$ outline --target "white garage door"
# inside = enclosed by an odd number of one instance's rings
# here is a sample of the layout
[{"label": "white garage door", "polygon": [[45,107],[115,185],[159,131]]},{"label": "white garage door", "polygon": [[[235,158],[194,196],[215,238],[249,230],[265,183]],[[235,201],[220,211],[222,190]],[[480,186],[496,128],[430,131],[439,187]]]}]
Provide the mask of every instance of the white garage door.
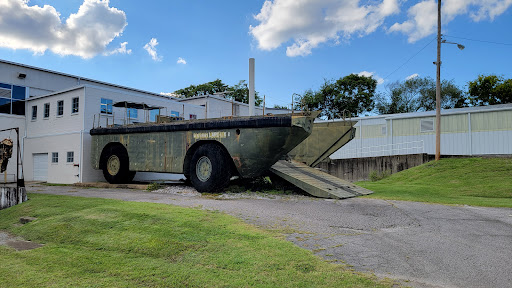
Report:
[{"label": "white garage door", "polygon": [[49,154],[46,153],[42,154],[33,154],[33,180],[36,181],[47,181],[48,175],[48,155]]}]

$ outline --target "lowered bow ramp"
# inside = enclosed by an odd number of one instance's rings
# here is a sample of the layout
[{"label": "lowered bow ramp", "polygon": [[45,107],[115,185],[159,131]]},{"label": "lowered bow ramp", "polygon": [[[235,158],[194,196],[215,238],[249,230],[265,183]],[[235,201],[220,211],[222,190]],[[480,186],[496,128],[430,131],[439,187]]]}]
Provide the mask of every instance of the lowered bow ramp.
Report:
[{"label": "lowered bow ramp", "polygon": [[287,181],[300,188],[311,195],[323,198],[327,198],[342,199],[371,194],[374,192],[356,185],[303,164],[296,161],[291,161],[281,160],[272,166],[270,170],[277,175]]}]

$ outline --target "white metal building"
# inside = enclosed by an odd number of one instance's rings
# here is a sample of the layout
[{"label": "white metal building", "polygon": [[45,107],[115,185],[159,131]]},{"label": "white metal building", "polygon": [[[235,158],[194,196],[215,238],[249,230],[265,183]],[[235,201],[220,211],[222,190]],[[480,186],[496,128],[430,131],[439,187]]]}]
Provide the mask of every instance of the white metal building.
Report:
[{"label": "white metal building", "polygon": [[[435,154],[435,111],[420,112],[352,118],[357,121],[355,139],[333,154],[330,159],[340,159],[370,157],[421,153]],[[512,104],[503,104],[488,106],[450,109],[441,111],[441,155],[512,155]]]},{"label": "white metal building", "polygon": [[[185,103],[197,105],[204,107],[204,118],[217,118],[229,116],[238,116],[249,115],[249,106],[248,104],[235,101],[216,95],[204,95],[202,96],[197,96],[189,98],[180,99],[180,103]],[[255,115],[279,114],[284,114],[292,112],[286,109],[266,108],[255,106]]]},{"label": "white metal building", "polygon": [[[142,103],[152,106],[164,107],[159,113],[170,116],[177,116],[189,119],[211,118],[231,115],[231,105],[226,115],[208,115],[207,106],[211,109],[222,106],[226,99],[215,97],[206,97],[208,104],[203,103],[197,104],[158,94],[81,77],[12,62],[0,60],[0,130],[8,128],[19,127],[24,167],[24,174],[26,181],[36,180],[54,183],[70,183],[104,181],[101,171],[92,169],[89,158],[91,140],[89,132],[92,127],[109,123],[144,122],[149,118],[154,118],[155,114],[145,115],[139,110],[112,107],[114,103],[124,101]],[[0,132],[0,140],[9,137],[15,140],[16,136],[14,132]],[[11,163],[6,173],[12,178],[16,171],[16,166]],[[138,178],[143,175],[148,173],[138,173]],[[245,107],[241,102],[234,104]],[[242,111],[241,115],[248,115]],[[17,153],[15,148],[13,156]],[[16,161],[14,156],[11,161]]]}]

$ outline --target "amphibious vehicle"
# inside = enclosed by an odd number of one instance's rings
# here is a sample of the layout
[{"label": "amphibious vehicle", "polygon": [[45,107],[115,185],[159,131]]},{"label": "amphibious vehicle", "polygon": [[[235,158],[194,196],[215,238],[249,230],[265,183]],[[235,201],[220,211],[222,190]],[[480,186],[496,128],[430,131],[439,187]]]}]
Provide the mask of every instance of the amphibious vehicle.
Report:
[{"label": "amphibious vehicle", "polygon": [[91,157],[93,168],[102,170],[106,180],[111,183],[126,183],[131,181],[137,171],[174,173],[183,174],[199,192],[212,192],[221,190],[226,187],[232,176],[239,176],[243,178],[260,176],[268,171],[270,167],[310,135],[316,113],[301,113],[278,116],[257,116],[222,119],[213,119],[178,121],[170,121],[169,117],[158,117],[157,123],[147,124],[138,124],[93,128],[90,132],[92,139]]}]

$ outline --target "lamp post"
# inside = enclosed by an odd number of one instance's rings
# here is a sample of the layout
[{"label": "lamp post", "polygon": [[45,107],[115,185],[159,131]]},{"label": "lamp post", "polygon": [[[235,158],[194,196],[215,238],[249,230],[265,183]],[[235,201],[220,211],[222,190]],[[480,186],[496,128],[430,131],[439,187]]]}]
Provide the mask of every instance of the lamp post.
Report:
[{"label": "lamp post", "polygon": [[451,42],[445,41],[447,40],[442,39],[441,28],[441,0],[438,0],[438,23],[437,46],[437,61],[435,62],[437,70],[436,75],[436,144],[435,159],[437,162],[440,158],[441,126],[441,112],[440,114],[441,106],[441,91],[440,74],[441,68],[440,70],[441,62],[441,44],[444,43],[451,44],[455,44],[461,51],[466,47],[458,43]]}]

